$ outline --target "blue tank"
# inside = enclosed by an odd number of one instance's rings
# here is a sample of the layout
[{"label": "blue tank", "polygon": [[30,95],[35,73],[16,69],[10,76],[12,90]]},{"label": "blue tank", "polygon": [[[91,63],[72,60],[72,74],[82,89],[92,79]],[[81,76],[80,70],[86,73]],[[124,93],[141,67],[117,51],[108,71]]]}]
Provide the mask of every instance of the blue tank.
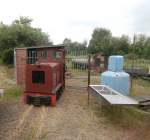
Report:
[{"label": "blue tank", "polygon": [[115,55],[117,56],[110,56],[109,59],[108,65],[109,63],[108,68],[109,69],[107,70],[112,71],[116,72],[121,71],[123,70],[123,66],[124,60],[123,56]]},{"label": "blue tank", "polygon": [[108,86],[119,92],[124,95],[129,95],[130,87],[130,78],[129,74],[123,71],[123,60],[124,62],[123,56],[110,56],[109,59],[108,66],[109,64],[108,68],[109,70],[105,72],[104,71],[101,75],[101,84],[107,85]]}]

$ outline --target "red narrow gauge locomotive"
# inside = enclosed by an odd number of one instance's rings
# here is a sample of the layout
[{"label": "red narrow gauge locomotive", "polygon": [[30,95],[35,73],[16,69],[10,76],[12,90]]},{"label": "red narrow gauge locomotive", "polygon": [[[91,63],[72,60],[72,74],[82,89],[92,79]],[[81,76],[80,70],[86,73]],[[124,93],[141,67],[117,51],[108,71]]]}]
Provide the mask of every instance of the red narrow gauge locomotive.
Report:
[{"label": "red narrow gauge locomotive", "polygon": [[[30,49],[27,51],[28,57],[26,66],[25,71],[25,85],[24,98],[24,102],[28,104],[32,104],[36,106],[43,104],[46,105],[50,105],[55,106],[56,104],[57,99],[59,98],[65,87],[65,55],[64,50],[61,45],[61,47],[49,47],[45,49],[41,48],[34,48]],[[32,53],[32,58],[31,56]]]}]

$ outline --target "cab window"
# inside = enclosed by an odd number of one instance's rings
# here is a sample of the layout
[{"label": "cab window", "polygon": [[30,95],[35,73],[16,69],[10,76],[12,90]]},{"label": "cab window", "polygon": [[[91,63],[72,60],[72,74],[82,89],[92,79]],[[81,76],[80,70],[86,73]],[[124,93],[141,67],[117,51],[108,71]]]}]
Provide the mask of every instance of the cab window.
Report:
[{"label": "cab window", "polygon": [[48,57],[48,53],[45,49],[45,51],[41,51],[40,53],[40,57],[44,59],[47,59]]},{"label": "cab window", "polygon": [[56,59],[60,59],[61,57],[62,52],[58,51],[54,51],[53,54],[53,58]]}]

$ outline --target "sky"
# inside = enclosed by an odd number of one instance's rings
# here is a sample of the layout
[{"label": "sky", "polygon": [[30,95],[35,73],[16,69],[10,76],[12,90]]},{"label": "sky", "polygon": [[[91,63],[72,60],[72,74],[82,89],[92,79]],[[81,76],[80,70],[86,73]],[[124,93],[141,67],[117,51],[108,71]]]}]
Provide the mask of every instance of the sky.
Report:
[{"label": "sky", "polygon": [[0,20],[5,24],[11,24],[12,21],[19,18],[21,16],[26,16],[33,19],[32,26],[40,28],[45,32],[49,34],[51,40],[56,44],[61,44],[65,38],[69,38],[74,41],[82,42],[86,40],[89,41],[93,32],[94,28],[98,27],[102,27],[111,30],[113,36],[120,36],[123,34],[129,35],[132,38],[134,34],[142,33],[143,34],[150,35],[150,0],[0,0]]}]

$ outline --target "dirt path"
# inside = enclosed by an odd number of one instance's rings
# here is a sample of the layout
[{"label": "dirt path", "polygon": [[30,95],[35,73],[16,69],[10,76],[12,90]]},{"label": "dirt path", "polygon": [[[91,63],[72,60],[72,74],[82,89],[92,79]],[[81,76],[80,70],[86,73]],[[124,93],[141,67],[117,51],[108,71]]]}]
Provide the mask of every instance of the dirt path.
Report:
[{"label": "dirt path", "polygon": [[34,107],[26,105],[19,103],[13,103],[9,105],[10,103],[0,104],[0,113],[1,111],[0,118],[0,139],[5,140],[109,140],[111,137],[111,140],[122,140],[123,137],[126,140],[130,140],[126,134],[121,130],[117,130],[110,125],[104,123],[103,117],[99,118],[94,115],[93,112],[88,109],[86,103],[87,96],[81,92],[74,90],[66,90],[62,97],[58,102],[57,107]]},{"label": "dirt path", "polygon": [[15,101],[11,102],[5,101],[6,102],[1,102],[0,105],[0,140],[2,139],[3,140],[10,140],[14,137],[11,136],[13,136],[15,132],[17,133],[19,132],[17,132],[16,131],[16,127],[17,125],[20,121],[20,117],[21,119],[23,114],[28,107],[21,104]]},{"label": "dirt path", "polygon": [[[67,88],[62,96],[58,102],[56,107],[45,107],[43,106],[39,107],[35,107],[22,104],[21,101],[11,101],[0,102],[0,140],[139,140],[143,137],[140,137],[143,130],[138,132],[132,128],[127,128],[125,129],[117,127],[113,123],[113,125],[106,122],[105,118],[102,114],[96,115],[94,111],[87,105],[87,93],[85,89],[77,89]],[[75,85],[76,82],[79,85],[86,86],[86,79],[74,79],[73,81],[67,78],[67,85]],[[145,137],[145,140],[149,140],[149,137]]]}]

